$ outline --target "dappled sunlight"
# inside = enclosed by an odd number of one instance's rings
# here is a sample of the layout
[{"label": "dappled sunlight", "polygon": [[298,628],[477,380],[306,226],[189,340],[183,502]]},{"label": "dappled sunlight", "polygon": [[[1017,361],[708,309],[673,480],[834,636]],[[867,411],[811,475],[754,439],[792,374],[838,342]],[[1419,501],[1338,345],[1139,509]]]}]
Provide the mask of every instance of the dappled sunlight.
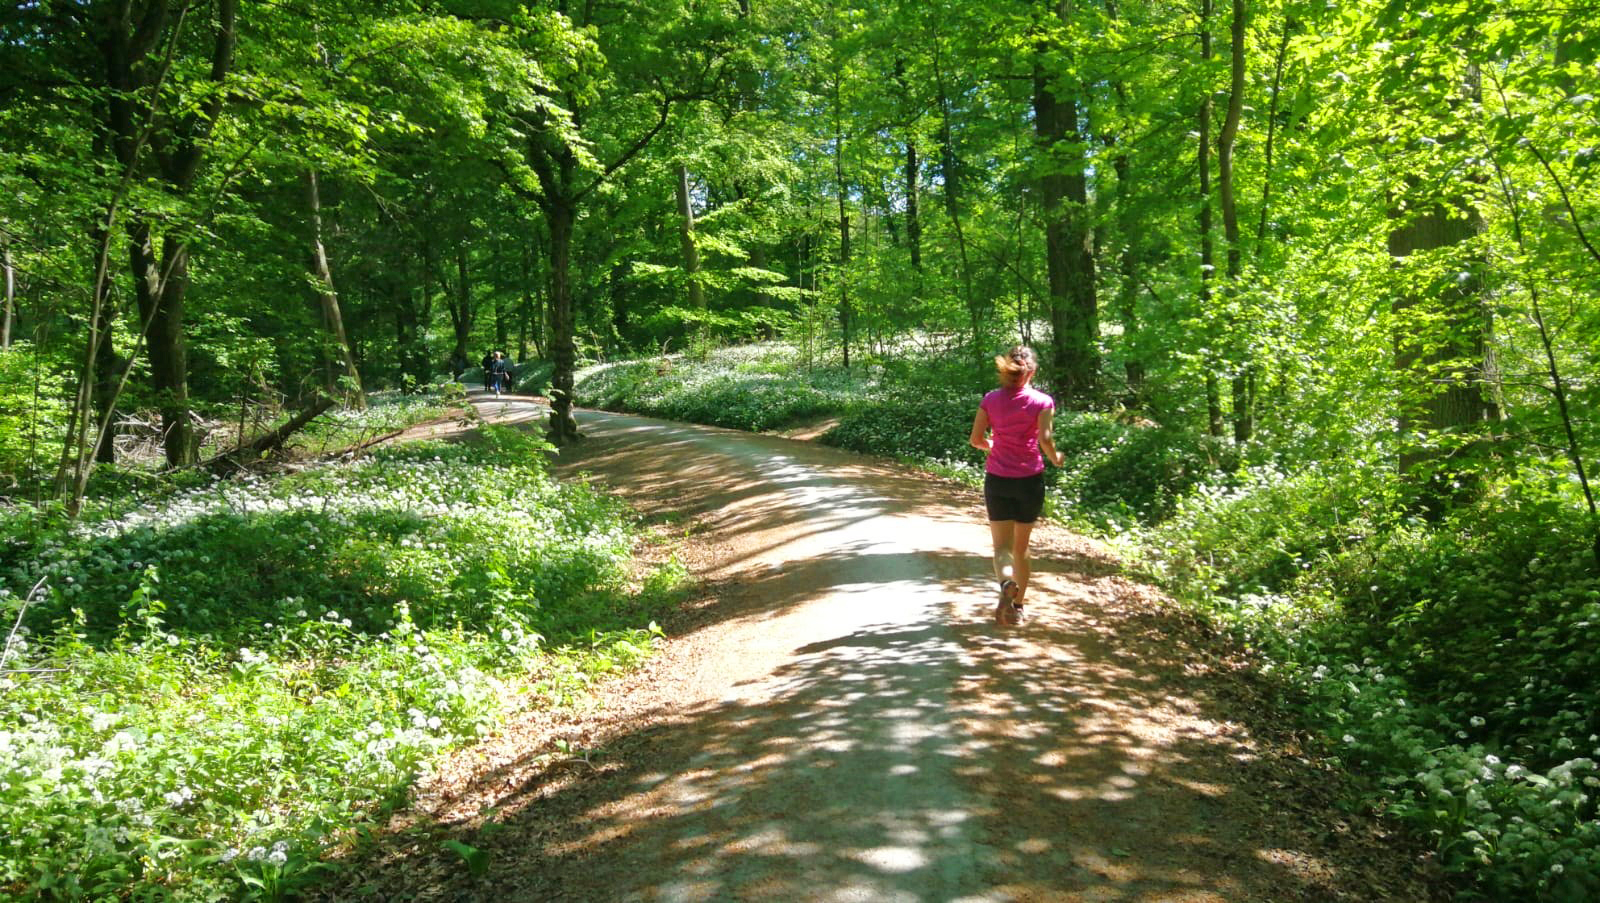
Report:
[{"label": "dappled sunlight", "polygon": [[[942,518],[922,518],[878,475],[847,479],[779,441],[616,417],[595,430],[593,444],[571,465],[631,481],[647,509],[683,511],[715,546],[714,599],[678,642],[676,666],[641,694],[570,770],[537,766],[538,749],[523,749],[435,805],[439,829],[491,854],[491,874],[470,890],[478,898],[604,900],[880,900],[1261,901],[1329,896],[1331,887],[1348,886],[1338,869],[1301,852],[1275,809],[1260,802],[1257,752],[1243,729],[1219,716],[1186,669],[1183,646],[1127,620],[1118,602],[1129,590],[1106,561],[1077,548],[1052,548],[1044,532],[1022,628],[997,628],[985,532],[946,501]],[[455,899],[460,889],[446,883],[417,899]],[[383,870],[405,869],[412,854],[392,857]]]}]

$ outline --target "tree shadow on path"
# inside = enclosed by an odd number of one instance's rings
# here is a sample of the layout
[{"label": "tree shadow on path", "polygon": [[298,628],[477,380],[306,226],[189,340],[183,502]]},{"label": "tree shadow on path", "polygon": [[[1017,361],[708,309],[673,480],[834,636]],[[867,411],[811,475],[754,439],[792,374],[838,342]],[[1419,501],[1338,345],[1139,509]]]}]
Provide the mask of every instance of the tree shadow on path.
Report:
[{"label": "tree shadow on path", "polygon": [[[708,440],[692,428],[643,424],[637,436],[603,434],[574,465],[627,476],[645,512],[685,512],[714,544],[736,532],[744,545],[714,548],[714,595],[680,648],[698,650],[612,699],[617,710],[571,736],[587,749],[554,757],[549,738],[510,750],[460,783],[437,790],[411,830],[387,836],[328,892],[331,898],[366,894],[392,900],[888,900],[1248,901],[1436,899],[1441,895],[1415,856],[1369,820],[1346,815],[1334,805],[1339,781],[1269,738],[1251,736],[1229,681],[1184,639],[1185,621],[1152,610],[1148,591],[1120,578],[1112,562],[1042,531],[1028,622],[1014,631],[992,625],[988,559],[969,548],[982,526],[970,496],[830,450],[801,453],[782,441],[754,437],[734,458],[707,455]],[[487,853],[487,872],[477,877],[441,844],[449,839]],[[921,529],[914,543],[893,534]]]},{"label": "tree shadow on path", "polygon": [[[523,773],[516,765],[484,775],[484,787],[498,786],[492,818],[433,825],[436,836],[451,836],[489,852],[490,872],[482,880],[442,868],[431,844],[397,854],[367,878],[420,900],[1029,900],[1166,901],[1419,900],[1433,896],[1415,870],[1393,874],[1375,848],[1385,839],[1327,809],[1317,792],[1300,798],[1309,814],[1261,792],[1273,783],[1321,780],[1310,768],[1295,776],[1262,757],[1184,670],[1185,649],[1149,629],[1109,635],[1088,622],[1114,617],[1098,606],[1040,608],[1021,631],[1005,631],[986,622],[987,598],[968,576],[983,559],[952,554],[918,559],[930,586],[889,585],[839,593],[838,605],[870,605],[887,616],[792,650],[793,659],[770,674],[728,686],[726,697],[616,735],[588,753],[588,765]],[[896,564],[843,553],[794,568],[892,573]],[[1046,561],[1041,581],[1086,578]],[[764,589],[780,597],[784,579],[807,585],[805,574],[789,573]]]}]

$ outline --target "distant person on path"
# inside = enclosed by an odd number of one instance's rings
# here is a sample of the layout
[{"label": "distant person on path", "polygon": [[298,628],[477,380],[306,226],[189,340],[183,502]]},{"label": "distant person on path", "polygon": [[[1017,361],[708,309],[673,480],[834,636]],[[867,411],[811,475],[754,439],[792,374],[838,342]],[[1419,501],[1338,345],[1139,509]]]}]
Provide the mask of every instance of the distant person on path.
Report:
[{"label": "distant person on path", "polygon": [[1034,525],[1042,509],[1045,491],[1043,473],[1046,459],[1059,468],[1064,461],[1053,440],[1054,399],[1029,385],[1038,368],[1034,350],[1020,344],[995,358],[1000,388],[987,393],[980,403],[970,435],[970,445],[987,453],[985,469],[985,502],[992,535],[994,571],[1001,590],[995,618],[1004,624],[1019,621],[1031,574],[1027,550]]},{"label": "distant person on path", "polygon": [[509,374],[509,363],[500,351],[491,352],[490,360],[486,372],[489,376],[494,393],[498,397],[506,387],[507,378]]},{"label": "distant person on path", "polygon": [[484,356],[481,362],[483,385],[485,390],[490,389],[492,384],[491,368],[495,354],[493,351],[487,351]]}]

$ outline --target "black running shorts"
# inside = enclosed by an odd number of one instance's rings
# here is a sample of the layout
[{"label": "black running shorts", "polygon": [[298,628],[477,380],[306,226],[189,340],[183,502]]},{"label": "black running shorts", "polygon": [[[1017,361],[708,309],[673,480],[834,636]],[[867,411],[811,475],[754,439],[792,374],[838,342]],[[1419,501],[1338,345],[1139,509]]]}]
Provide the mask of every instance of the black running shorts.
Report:
[{"label": "black running shorts", "polygon": [[1030,524],[1036,521],[1042,509],[1045,491],[1044,475],[1042,471],[1034,476],[1015,478],[986,474],[984,492],[988,520],[993,521],[1013,521]]}]

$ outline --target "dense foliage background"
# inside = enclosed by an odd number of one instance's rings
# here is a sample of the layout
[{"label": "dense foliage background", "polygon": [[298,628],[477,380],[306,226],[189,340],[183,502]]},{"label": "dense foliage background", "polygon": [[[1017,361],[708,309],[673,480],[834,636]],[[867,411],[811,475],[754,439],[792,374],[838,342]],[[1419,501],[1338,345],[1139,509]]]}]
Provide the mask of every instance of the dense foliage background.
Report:
[{"label": "dense foliage background", "polygon": [[[1597,645],[1600,526],[1591,481],[1600,440],[1600,181],[1596,180],[1598,7],[1576,4],[1257,0],[979,3],[643,0],[633,4],[308,0],[248,5],[232,0],[29,1],[0,10],[0,486],[9,526],[141,491],[158,465],[179,474],[331,394],[359,407],[373,388],[412,393],[500,348],[527,364],[522,386],[690,418],[757,430],[833,414],[840,445],[972,466],[960,443],[992,353],[1018,340],[1038,346],[1073,466],[1055,479],[1059,511],[1128,540],[1150,569],[1255,643],[1352,768],[1367,771],[1489,898],[1586,899],[1596,888]],[[84,614],[84,630],[116,630],[134,578],[123,575]],[[714,358],[718,345],[775,339],[787,350]],[[630,359],[585,383],[574,385],[582,363]]]}]

